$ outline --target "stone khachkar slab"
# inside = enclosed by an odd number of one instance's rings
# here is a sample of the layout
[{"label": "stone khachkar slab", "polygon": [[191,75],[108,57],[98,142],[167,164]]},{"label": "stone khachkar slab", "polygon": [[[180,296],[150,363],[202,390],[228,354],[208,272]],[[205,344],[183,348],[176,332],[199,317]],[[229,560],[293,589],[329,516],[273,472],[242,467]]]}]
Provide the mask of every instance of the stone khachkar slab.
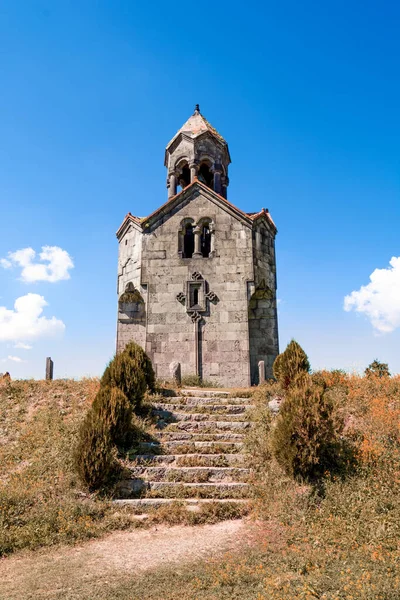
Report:
[{"label": "stone khachkar slab", "polygon": [[181,364],[175,361],[170,364],[170,373],[172,381],[177,387],[181,387],[182,380],[181,375]]},{"label": "stone khachkar slab", "polygon": [[46,371],[45,376],[46,380],[53,380],[53,372],[54,364],[51,358],[47,356],[46,361]]},{"label": "stone khachkar slab", "polygon": [[258,382],[259,384],[263,384],[265,381],[265,363],[263,360],[258,362],[259,381]]}]

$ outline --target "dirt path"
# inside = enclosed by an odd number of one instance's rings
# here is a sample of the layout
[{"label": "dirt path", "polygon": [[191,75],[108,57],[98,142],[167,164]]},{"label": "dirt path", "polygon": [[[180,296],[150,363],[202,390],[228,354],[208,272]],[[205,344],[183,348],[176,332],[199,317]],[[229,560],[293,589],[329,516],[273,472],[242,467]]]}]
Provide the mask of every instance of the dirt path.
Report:
[{"label": "dirt path", "polygon": [[147,529],[113,533],[105,538],[85,543],[78,546],[20,554],[0,561],[0,600],[23,600],[66,596],[76,581],[95,581],[98,585],[102,580],[106,585],[115,578],[164,566],[189,562],[206,558],[230,550],[238,549],[243,543],[247,529],[246,521],[235,520],[209,525],[192,527],[184,526],[167,527],[159,526]]}]

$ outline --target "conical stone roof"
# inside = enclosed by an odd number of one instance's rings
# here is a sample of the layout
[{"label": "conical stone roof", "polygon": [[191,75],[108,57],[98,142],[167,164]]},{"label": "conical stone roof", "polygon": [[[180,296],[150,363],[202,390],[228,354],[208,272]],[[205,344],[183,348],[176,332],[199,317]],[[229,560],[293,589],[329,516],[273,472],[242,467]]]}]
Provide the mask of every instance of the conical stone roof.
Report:
[{"label": "conical stone roof", "polygon": [[197,104],[194,112],[179,130],[167,147],[168,148],[175,139],[180,133],[183,133],[190,136],[190,137],[195,138],[203,133],[208,131],[214,136],[221,142],[226,145],[226,142],[222,136],[218,132],[207,120],[200,112],[199,106]]}]

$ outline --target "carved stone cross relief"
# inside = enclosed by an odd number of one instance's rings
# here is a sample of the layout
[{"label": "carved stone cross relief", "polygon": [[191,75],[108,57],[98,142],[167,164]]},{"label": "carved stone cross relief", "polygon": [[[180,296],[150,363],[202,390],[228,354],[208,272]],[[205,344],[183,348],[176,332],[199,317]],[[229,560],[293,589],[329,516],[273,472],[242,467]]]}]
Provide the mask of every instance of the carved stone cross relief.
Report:
[{"label": "carved stone cross relief", "polygon": [[206,281],[203,278],[199,272],[195,271],[191,276],[191,279],[186,282],[186,294],[181,292],[175,297],[179,302],[184,305],[188,314],[194,323],[198,322],[202,317],[202,313],[207,312],[208,307],[207,302],[217,303],[218,299],[217,295],[212,291],[207,289]]}]

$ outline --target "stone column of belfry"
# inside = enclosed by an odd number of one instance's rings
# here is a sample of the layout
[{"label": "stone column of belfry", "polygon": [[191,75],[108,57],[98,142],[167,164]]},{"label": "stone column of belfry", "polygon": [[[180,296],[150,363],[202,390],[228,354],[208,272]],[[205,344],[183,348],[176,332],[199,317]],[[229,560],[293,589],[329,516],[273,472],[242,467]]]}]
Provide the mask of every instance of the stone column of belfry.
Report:
[{"label": "stone column of belfry", "polygon": [[201,248],[201,228],[198,226],[196,226],[193,233],[194,233],[194,250],[193,257],[202,257]]},{"label": "stone column of belfry", "polygon": [[175,195],[177,190],[176,191],[177,186],[176,182],[177,180],[175,172],[171,172],[169,175],[168,195],[169,198]]},{"label": "stone column of belfry", "polygon": [[225,198],[227,198],[227,187],[229,182],[228,177],[223,175],[221,178],[221,195]]},{"label": "stone column of belfry", "polygon": [[189,165],[190,171],[190,177],[191,177],[190,181],[192,184],[197,177],[198,171],[198,167],[197,163],[194,162]]},{"label": "stone column of belfry", "polygon": [[220,165],[215,165],[214,176],[214,191],[219,194],[221,195],[222,193],[222,186],[221,177],[223,172],[222,170],[222,166]]}]

